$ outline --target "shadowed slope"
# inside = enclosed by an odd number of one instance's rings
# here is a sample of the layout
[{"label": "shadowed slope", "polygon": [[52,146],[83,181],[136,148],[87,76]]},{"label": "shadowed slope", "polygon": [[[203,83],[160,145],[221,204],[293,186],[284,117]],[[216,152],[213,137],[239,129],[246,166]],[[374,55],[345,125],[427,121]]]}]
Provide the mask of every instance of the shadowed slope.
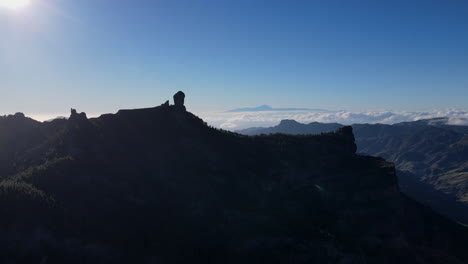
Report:
[{"label": "shadowed slope", "polygon": [[50,133],[47,138],[29,146],[41,150],[35,154],[22,150],[22,156],[33,164],[30,168],[4,177],[0,185],[1,230],[3,234],[0,243],[13,246],[1,248],[1,260],[34,263],[47,259],[48,263],[112,263],[119,262],[179,263],[188,261],[198,263],[286,263],[341,263],[346,261],[356,263],[412,263],[429,260],[433,263],[462,263],[468,259],[464,250],[468,238],[465,228],[408,199],[399,192],[393,165],[379,158],[357,156],[351,127],[317,136],[294,136],[280,135],[249,137],[210,128],[198,117],[174,105],[153,108],[121,111],[90,120],[81,114],[55,124],[52,130],[48,124],[38,125]]}]

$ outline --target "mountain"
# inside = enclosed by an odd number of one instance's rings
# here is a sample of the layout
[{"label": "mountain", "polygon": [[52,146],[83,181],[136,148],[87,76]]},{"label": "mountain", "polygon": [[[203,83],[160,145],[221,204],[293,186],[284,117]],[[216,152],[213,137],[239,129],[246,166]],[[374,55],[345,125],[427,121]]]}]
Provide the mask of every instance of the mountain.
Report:
[{"label": "mountain", "polygon": [[[398,172],[400,184],[403,191],[418,200],[459,221],[468,223],[468,143],[467,126],[460,126],[448,125],[448,118],[438,118],[418,121],[398,123],[393,125],[373,124],[356,124],[352,126],[354,130],[359,153],[381,157],[395,163]],[[286,119],[277,126],[268,128],[253,128],[239,131],[239,133],[248,135],[282,133],[291,134],[316,134],[332,131],[343,126],[338,124],[326,124],[320,123],[302,124]]]},{"label": "mountain", "polygon": [[61,116],[57,116],[57,117],[46,120],[43,122],[51,122],[58,119],[58,120],[63,119],[67,119],[67,117]]},{"label": "mountain", "polygon": [[318,134],[322,133],[335,131],[344,126],[337,123],[322,123],[314,122],[307,124],[303,124],[298,122],[294,120],[282,120],[279,125],[273,127],[267,128],[257,127],[244,129],[236,132],[246,135],[253,135],[268,134],[281,133],[297,135],[304,134]]},{"label": "mountain", "polygon": [[319,135],[266,135],[249,137],[209,127],[198,117],[186,111],[182,103],[171,105],[167,104],[154,108],[125,110],[91,119],[73,109],[69,119],[40,123],[20,115],[0,117],[0,141],[7,154],[1,155],[0,194],[0,262],[5,263],[399,263],[467,263],[468,228],[440,215],[399,192],[394,166],[381,158],[357,155],[353,129],[348,127]]},{"label": "mountain", "polygon": [[[26,158],[26,156],[34,157],[37,152],[40,151],[37,147],[51,135],[53,135],[56,128],[55,124],[60,122],[41,123],[30,118],[25,117],[22,113],[15,113],[17,114],[0,117],[0,176],[12,174],[33,165],[30,159]],[[42,161],[39,155],[35,157],[38,161]]]},{"label": "mountain", "polygon": [[268,105],[262,105],[257,107],[251,108],[240,108],[227,111],[225,112],[243,112],[262,111],[298,111],[307,110],[311,111],[328,112],[328,110],[318,109],[298,108],[274,108]]},{"label": "mountain", "polygon": [[[456,131],[463,131],[463,127],[454,129],[453,126],[423,125],[425,123],[417,121],[409,123],[402,123],[391,126],[383,125],[353,125],[360,152],[384,158],[395,163],[397,169],[400,175],[400,181],[405,187],[410,195],[432,206],[441,212],[463,222],[468,224],[468,135]],[[423,191],[420,186],[426,186]]]},{"label": "mountain", "polygon": [[[434,118],[432,119],[426,119],[410,122],[404,122],[397,124],[398,126],[407,127],[421,128],[422,127],[429,126],[441,128],[446,130],[450,130],[456,132],[464,134],[468,134],[468,126],[464,125],[451,125],[450,122],[449,118]],[[459,121],[462,120],[466,121],[467,120],[461,119],[457,120]],[[461,122],[464,123],[468,123],[468,122]]]}]

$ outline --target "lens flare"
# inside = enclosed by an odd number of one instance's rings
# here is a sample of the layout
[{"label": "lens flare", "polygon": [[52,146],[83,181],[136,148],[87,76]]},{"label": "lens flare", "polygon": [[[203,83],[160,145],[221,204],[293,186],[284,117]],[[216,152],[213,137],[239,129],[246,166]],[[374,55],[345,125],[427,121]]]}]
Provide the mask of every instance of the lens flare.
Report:
[{"label": "lens flare", "polygon": [[27,6],[30,2],[30,0],[0,0],[0,8],[3,7],[11,9],[19,9]]}]

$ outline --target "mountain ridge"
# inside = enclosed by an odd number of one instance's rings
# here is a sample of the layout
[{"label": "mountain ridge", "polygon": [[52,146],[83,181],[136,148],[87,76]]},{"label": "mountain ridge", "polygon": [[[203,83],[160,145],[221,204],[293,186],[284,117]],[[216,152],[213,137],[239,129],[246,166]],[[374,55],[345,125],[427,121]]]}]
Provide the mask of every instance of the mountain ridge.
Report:
[{"label": "mountain ridge", "polygon": [[[393,125],[379,124],[354,124],[353,126],[359,153],[382,157],[390,161],[395,162],[400,181],[403,185],[405,192],[423,203],[433,206],[441,212],[463,222],[468,224],[468,178],[466,161],[468,161],[467,126],[456,126],[447,124],[447,118],[437,118],[431,119],[398,123]],[[285,121],[276,126],[268,128],[255,128],[237,131],[247,135],[280,133],[293,134],[318,134],[331,131],[342,126],[341,124],[333,124],[317,123],[303,124],[293,121]]]},{"label": "mountain ridge", "polygon": [[[410,263],[421,259],[435,263],[463,263],[468,257],[464,249],[468,236],[467,229],[418,204],[400,193],[393,164],[379,158],[356,155],[356,146],[352,128],[344,127],[337,131],[314,136],[295,136],[281,135],[249,137],[209,127],[202,119],[175,105],[165,105],[153,108],[126,110],[89,119],[84,114],[73,111],[68,120],[57,120],[23,129],[35,132],[15,140],[22,141],[32,135],[40,135],[25,148],[11,147],[12,159],[0,162],[2,170],[15,172],[0,175],[0,214],[1,245],[14,245],[0,248],[0,261],[7,262],[37,263],[45,259],[49,263],[126,263],[130,262],[199,263],[249,263],[282,262],[309,263],[314,261],[332,263],[355,262],[380,263],[384,261]],[[2,131],[8,131],[12,126],[3,126]]]}]

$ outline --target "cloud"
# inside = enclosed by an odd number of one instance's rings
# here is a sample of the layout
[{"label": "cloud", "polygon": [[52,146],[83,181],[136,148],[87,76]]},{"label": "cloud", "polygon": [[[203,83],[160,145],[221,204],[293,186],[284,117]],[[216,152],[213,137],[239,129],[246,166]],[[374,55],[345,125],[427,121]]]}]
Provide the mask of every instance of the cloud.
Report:
[{"label": "cloud", "polygon": [[447,117],[447,124],[454,125],[468,125],[468,111],[448,109],[450,110],[438,110],[418,112],[404,111],[366,111],[362,112],[340,111],[330,111],[326,112],[320,111],[289,111],[249,112],[240,112],[236,113],[228,112],[212,112],[196,113],[209,124],[213,126],[229,130],[237,130],[252,127],[267,127],[277,125],[281,120],[288,119],[296,120],[301,123],[319,122],[326,123],[338,123],[346,125],[361,123],[369,123],[373,124],[377,123],[388,124],[392,124],[402,122],[443,117]]},{"label": "cloud", "polygon": [[[447,110],[438,110],[421,112],[399,111],[366,111],[362,112],[340,111],[307,110],[295,111],[267,111],[245,112],[198,112],[194,113],[199,116],[210,125],[232,131],[252,127],[268,127],[277,125],[281,120],[288,119],[296,120],[301,123],[319,122],[326,123],[338,123],[346,125],[361,123],[373,123],[391,124],[408,121],[413,121],[423,119],[428,119],[440,117],[447,117],[446,123],[450,125],[468,125],[468,111],[464,110],[456,110],[451,109]],[[69,117],[69,113],[46,114],[30,114],[26,113],[26,115],[40,121],[49,120],[61,116]],[[87,114],[89,118],[101,116],[97,113]]]}]

